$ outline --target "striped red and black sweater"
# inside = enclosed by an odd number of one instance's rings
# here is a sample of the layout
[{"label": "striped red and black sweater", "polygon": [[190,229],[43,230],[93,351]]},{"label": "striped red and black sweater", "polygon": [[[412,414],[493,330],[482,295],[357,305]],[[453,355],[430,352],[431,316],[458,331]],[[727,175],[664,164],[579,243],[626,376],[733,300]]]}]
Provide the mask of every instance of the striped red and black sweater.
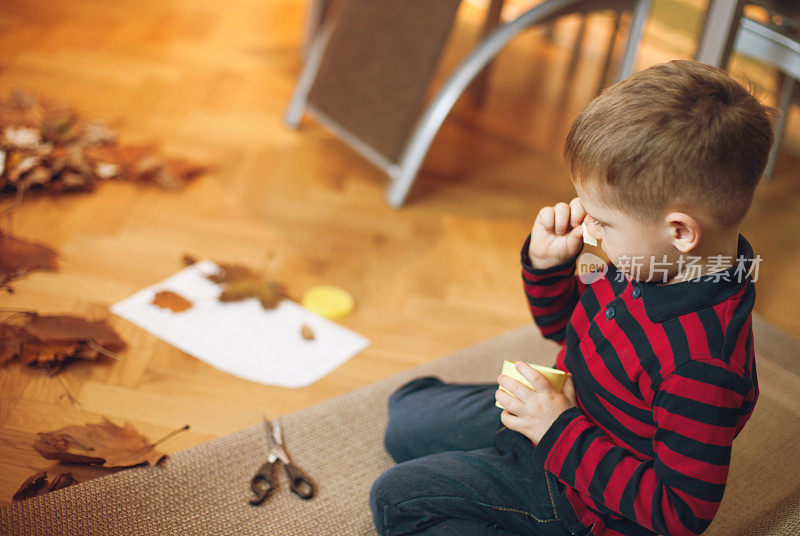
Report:
[{"label": "striped red and black sweater", "polygon": [[587,285],[574,272],[579,253],[563,264],[546,269],[533,269],[527,256],[530,235],[522,248],[523,281],[532,314],[543,336],[562,344],[555,367],[573,373],[578,405],[562,413],[536,446],[533,458],[543,465],[558,490],[557,512],[573,534],[678,536],[700,534],[707,528],[719,508],[728,475],[732,442],[752,414],[758,395],[751,316],[755,292],[751,271],[753,252],[749,243],[740,233],[737,256],[729,270],[670,285],[633,281],[610,262],[604,275]]}]

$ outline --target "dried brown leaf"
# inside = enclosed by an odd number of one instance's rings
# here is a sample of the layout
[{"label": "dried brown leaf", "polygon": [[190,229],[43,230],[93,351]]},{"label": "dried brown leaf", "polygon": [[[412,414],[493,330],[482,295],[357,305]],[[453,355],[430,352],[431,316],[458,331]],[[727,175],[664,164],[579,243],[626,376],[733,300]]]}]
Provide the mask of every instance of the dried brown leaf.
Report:
[{"label": "dried brown leaf", "polygon": [[39,186],[46,183],[52,179],[52,171],[45,167],[35,167],[28,172],[25,173],[17,184],[17,188],[26,190],[34,186]]},{"label": "dried brown leaf", "polygon": [[74,355],[80,345],[79,343],[50,342],[34,341],[22,342],[22,352],[19,359],[25,364],[41,366],[50,363],[56,363],[65,361]]},{"label": "dried brown leaf", "polygon": [[301,334],[304,340],[310,341],[315,339],[315,335],[311,327],[305,324],[301,326]]},{"label": "dried brown leaf", "polygon": [[249,278],[236,280],[225,284],[224,289],[218,299],[222,302],[226,302],[237,301],[249,298],[257,298],[265,309],[274,309],[285,296],[285,292],[282,285],[272,280],[255,278]]},{"label": "dried brown leaf", "polygon": [[41,106],[32,94],[24,93],[16,89],[13,90],[8,99],[0,99],[0,122],[5,126],[11,125],[16,126],[38,127],[41,121],[42,113]]},{"label": "dried brown leaf", "polygon": [[22,500],[67,487],[78,482],[74,477],[71,472],[64,472],[56,476],[48,485],[47,474],[44,470],[33,475],[24,481],[20,488],[13,496],[13,500]]},{"label": "dried brown leaf", "polygon": [[40,471],[32,475],[25,480],[20,487],[17,492],[15,492],[12,498],[16,501],[26,499],[35,496],[47,483],[47,473],[44,471]]},{"label": "dried brown leaf", "polygon": [[60,372],[67,363],[75,359],[94,360],[103,355],[114,357],[115,351],[123,349],[126,344],[104,320],[91,321],[78,317],[63,315],[40,315],[30,311],[22,324],[0,324],[0,364],[18,357],[25,364],[45,368],[51,375]]},{"label": "dried brown leaf", "polygon": [[30,127],[20,126],[7,126],[3,132],[3,142],[9,147],[17,149],[35,149],[41,144],[41,138],[39,130]]},{"label": "dried brown leaf", "polygon": [[41,163],[42,157],[36,154],[19,151],[12,151],[9,154],[6,164],[5,176],[8,183],[13,184],[19,189],[20,185],[16,184],[23,175],[33,169]]},{"label": "dried brown leaf", "polygon": [[40,125],[41,136],[45,140],[60,144],[67,144],[79,140],[83,134],[83,122],[74,110],[64,109],[57,110],[48,110]]},{"label": "dried brown leaf", "polygon": [[70,486],[79,482],[74,478],[71,472],[64,472],[59,474],[56,478],[51,481],[45,492],[50,492]]},{"label": "dried brown leaf", "polygon": [[161,291],[156,294],[153,299],[152,304],[162,308],[169,309],[175,312],[179,312],[184,311],[192,307],[193,303],[191,301],[176,293],[171,291],[165,290],[166,291]]},{"label": "dried brown leaf", "polygon": [[187,182],[196,177],[208,171],[208,167],[196,164],[183,159],[168,157],[165,160],[165,167],[174,178],[175,176],[182,187]]},{"label": "dried brown leaf", "polygon": [[183,177],[177,174],[169,167],[162,162],[157,169],[152,174],[148,175],[147,179],[163,189],[173,191],[177,191],[183,188],[185,184]]},{"label": "dried brown leaf", "polygon": [[91,340],[103,347],[115,351],[125,348],[125,343],[105,320],[88,320],[80,317],[68,315],[45,315],[33,314],[25,326],[26,331],[33,337],[41,341],[58,342],[83,342]]},{"label": "dried brown leaf", "polygon": [[96,174],[99,178],[104,180],[113,178],[119,176],[122,171],[121,167],[119,165],[111,163],[104,163],[96,163],[94,169]]},{"label": "dried brown leaf", "polygon": [[217,263],[218,271],[207,276],[208,279],[216,283],[225,283],[232,282],[237,280],[254,278],[258,276],[253,270],[243,265],[224,263]]},{"label": "dried brown leaf", "polygon": [[70,171],[63,171],[59,176],[57,181],[52,182],[50,188],[55,191],[62,191],[60,190],[73,191],[79,190],[86,191],[92,191],[95,187],[95,183],[93,177],[89,174]]},{"label": "dried brown leaf", "polygon": [[81,141],[86,146],[115,144],[117,141],[117,135],[108,125],[102,122],[94,121],[85,124],[83,134]]},{"label": "dried brown leaf", "polygon": [[42,244],[28,242],[15,238],[0,231],[0,286],[20,277],[33,270],[57,271],[57,255],[56,251]]},{"label": "dried brown leaf", "polygon": [[223,263],[218,263],[218,271],[205,276],[210,280],[223,286],[223,290],[217,299],[222,302],[228,302],[237,301],[249,298],[257,298],[265,309],[274,309],[287,294],[283,285],[262,275],[243,265]]},{"label": "dried brown leaf", "polygon": [[24,330],[18,326],[4,324],[0,324],[0,366],[20,355],[21,351],[21,344],[25,334]]},{"label": "dried brown leaf", "polygon": [[39,439],[32,445],[45,459],[55,459],[67,462],[97,464],[106,467],[129,467],[146,463],[155,465],[165,458],[166,454],[156,449],[153,444],[128,423],[121,427],[104,418],[102,423],[67,426],[55,431],[39,433]]}]

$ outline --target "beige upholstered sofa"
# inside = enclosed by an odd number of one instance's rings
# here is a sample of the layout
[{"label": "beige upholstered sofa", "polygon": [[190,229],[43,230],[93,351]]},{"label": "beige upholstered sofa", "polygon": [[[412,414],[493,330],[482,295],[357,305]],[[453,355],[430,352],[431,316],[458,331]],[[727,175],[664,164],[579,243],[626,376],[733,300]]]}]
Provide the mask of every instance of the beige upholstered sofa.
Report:
[{"label": "beige upholstered sofa", "polygon": [[[185,534],[194,536],[223,534],[287,536],[330,535],[375,535],[368,505],[368,493],[375,478],[394,463],[382,447],[387,398],[394,389],[414,377],[434,374],[448,381],[489,383],[496,378],[504,358],[521,359],[551,365],[558,347],[542,338],[532,325],[282,418],[285,438],[295,462],[314,477],[319,494],[307,503],[288,491],[284,480],[279,481],[279,489],[262,507],[250,507],[249,480],[265,455],[261,425],[174,454],[160,467],[127,470],[15,504],[0,511],[0,535],[138,535]],[[758,375],[761,393],[754,415],[735,443],[728,486],[719,513],[706,534],[717,536],[800,536],[800,343],[755,316],[754,325]]]}]

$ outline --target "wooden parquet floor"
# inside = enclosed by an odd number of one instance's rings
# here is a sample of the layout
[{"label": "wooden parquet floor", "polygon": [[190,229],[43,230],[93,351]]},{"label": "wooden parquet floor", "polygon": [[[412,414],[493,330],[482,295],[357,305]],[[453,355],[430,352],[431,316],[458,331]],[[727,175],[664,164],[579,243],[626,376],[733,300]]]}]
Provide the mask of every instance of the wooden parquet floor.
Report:
[{"label": "wooden parquet floor", "polygon": [[[37,432],[97,420],[103,415],[120,422],[128,420],[153,439],[189,422],[192,429],[162,445],[169,453],[257,423],[261,414],[272,416],[301,409],[530,322],[520,283],[517,253],[540,206],[571,198],[573,190],[564,175],[559,151],[571,119],[594,96],[603,47],[589,47],[572,72],[568,71],[570,48],[532,34],[521,37],[497,62],[485,107],[476,110],[466,98],[460,101],[436,141],[406,207],[396,212],[384,205],[385,177],[311,120],[297,132],[283,127],[282,115],[302,65],[299,49],[306,5],[298,0],[173,1],[5,0],[0,4],[0,92],[20,88],[64,101],[93,116],[119,121],[123,142],[160,141],[167,152],[214,165],[213,171],[178,193],[110,181],[94,193],[48,197],[29,195],[14,215],[13,232],[22,238],[45,242],[60,250],[60,272],[33,274],[14,283],[15,294],[0,295],[0,307],[108,318],[129,344],[124,360],[72,365],[56,379],[13,362],[0,371],[0,504],[8,503],[20,483],[34,471],[55,467],[29,447]],[[359,306],[342,324],[372,339],[371,347],[307,389],[290,389],[257,385],[213,369],[108,312],[107,306],[181,269],[185,251],[198,257],[261,266],[265,263],[296,300],[309,285],[336,284],[353,292]],[[798,159],[783,153],[772,182],[762,186],[742,230],[764,259],[759,277],[756,311],[800,337],[800,287],[793,262],[800,261]],[[479,29],[481,11],[465,5],[441,67],[444,73],[467,51]],[[638,67],[670,59],[645,39]],[[607,24],[591,22],[590,43],[601,42]],[[104,471],[72,467],[79,481]],[[68,388],[76,403],[63,396]]]}]

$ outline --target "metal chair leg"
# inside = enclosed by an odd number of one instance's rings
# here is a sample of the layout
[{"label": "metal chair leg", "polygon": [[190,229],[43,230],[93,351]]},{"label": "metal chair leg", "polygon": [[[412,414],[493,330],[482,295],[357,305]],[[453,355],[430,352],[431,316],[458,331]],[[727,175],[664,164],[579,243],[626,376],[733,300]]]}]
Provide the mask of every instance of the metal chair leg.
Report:
[{"label": "metal chair leg", "polygon": [[743,11],[745,0],[709,0],[702,31],[695,56],[695,60],[715,66],[725,71],[733,48]]},{"label": "metal chair leg", "polygon": [[583,47],[584,42],[588,25],[588,15],[584,14],[581,18],[575,39],[571,56],[566,72],[566,77],[571,78],[574,74],[577,68],[580,59],[582,55]]},{"label": "metal chair leg", "polygon": [[619,71],[617,81],[620,81],[627,77],[634,72],[637,49],[651,5],[651,0],[637,0],[634,6],[629,30],[629,34]]},{"label": "metal chair leg", "polygon": [[453,72],[422,115],[407,143],[398,165],[391,175],[392,181],[388,189],[386,198],[389,205],[396,208],[402,206],[424,158],[436,134],[458,98],[478,73],[517,35],[531,26],[550,21],[567,14],[613,9],[617,10],[635,8],[621,72],[632,69],[638,42],[651,0],[549,0],[528,10],[512,21],[499,27],[476,48]]},{"label": "metal chair leg", "polygon": [[622,15],[622,11],[616,11],[613,19],[611,35],[609,41],[602,69],[601,70],[601,75],[596,92],[599,95],[606,86],[617,43],[617,39],[621,28]]},{"label": "metal chair leg", "polygon": [[306,109],[308,94],[314,82],[334,26],[333,21],[327,21],[317,33],[313,40],[310,48],[299,80],[284,116],[284,121],[286,125],[292,128],[297,128]]},{"label": "metal chair leg", "polygon": [[[469,90],[476,106],[481,106],[484,102],[488,86],[488,81],[492,67],[492,61],[484,67],[484,68],[474,81]],[[490,6],[488,11],[480,37],[482,39],[489,35],[498,25],[505,0],[491,0]]]},{"label": "metal chair leg", "polygon": [[314,41],[320,29],[323,25],[324,19],[330,7],[331,0],[310,0],[307,8],[308,10],[306,17],[302,48],[302,53],[304,58],[308,58]]},{"label": "metal chair leg", "polygon": [[790,76],[785,76],[780,92],[777,104],[777,107],[780,113],[774,132],[774,140],[762,178],[762,182],[766,183],[770,180],[780,149],[781,141],[785,130],[788,112],[791,104],[795,86],[795,79]]},{"label": "metal chair leg", "polygon": [[552,21],[545,24],[544,27],[543,38],[551,43],[555,41],[556,21]]}]

